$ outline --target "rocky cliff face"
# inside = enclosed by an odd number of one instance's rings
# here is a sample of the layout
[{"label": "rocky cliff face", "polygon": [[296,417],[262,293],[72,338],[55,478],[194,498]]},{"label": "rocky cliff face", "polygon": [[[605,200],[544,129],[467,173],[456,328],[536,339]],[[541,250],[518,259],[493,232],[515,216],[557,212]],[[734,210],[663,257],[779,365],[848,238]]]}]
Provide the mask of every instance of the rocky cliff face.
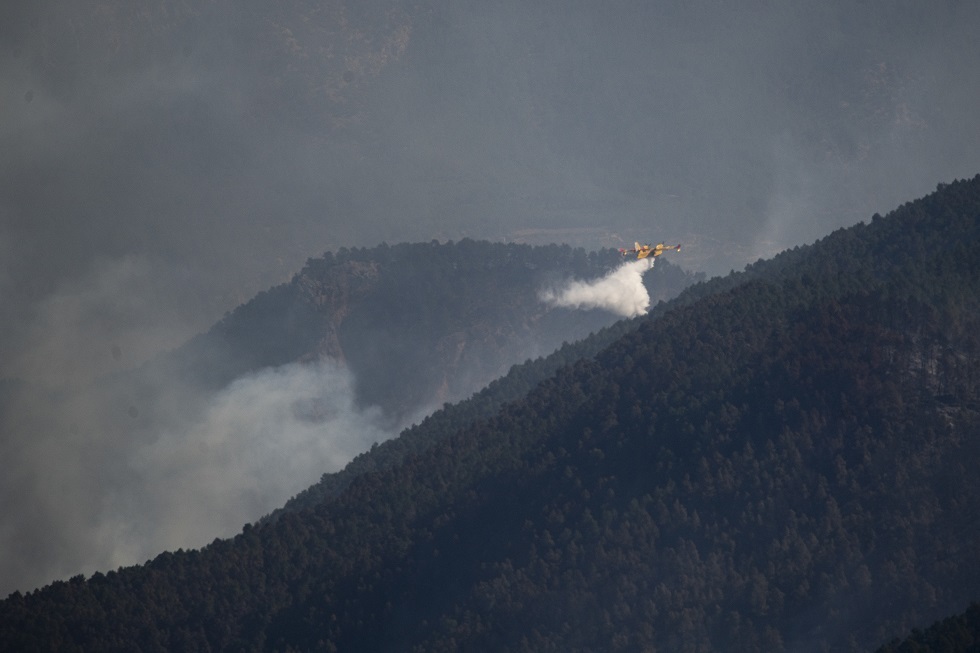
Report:
[{"label": "rocky cliff face", "polygon": [[314,348],[300,359],[304,361],[330,359],[345,363],[346,359],[339,337],[339,330],[350,313],[352,304],[360,303],[376,287],[380,277],[380,272],[376,263],[351,261],[327,270],[317,278],[305,271],[299,274],[294,281],[298,291],[300,301],[309,303],[320,317],[318,329],[319,334]]}]

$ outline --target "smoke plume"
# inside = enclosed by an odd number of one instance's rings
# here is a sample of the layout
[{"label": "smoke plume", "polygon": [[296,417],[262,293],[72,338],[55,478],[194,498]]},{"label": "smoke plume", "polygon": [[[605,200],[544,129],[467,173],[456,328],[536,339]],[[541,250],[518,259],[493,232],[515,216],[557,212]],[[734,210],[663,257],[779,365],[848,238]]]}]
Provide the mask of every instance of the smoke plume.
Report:
[{"label": "smoke plume", "polygon": [[625,317],[632,317],[645,314],[650,306],[650,298],[642,279],[644,272],[652,267],[652,261],[642,260],[634,260],[626,263],[603,277],[593,281],[574,280],[567,283],[565,287],[557,291],[551,290],[542,293],[541,297],[548,305],[580,309],[603,309]]},{"label": "smoke plume", "polygon": [[316,482],[323,473],[338,470],[358,453],[393,435],[383,427],[379,409],[355,409],[351,374],[334,364],[293,364],[240,377],[216,394],[196,401],[172,379],[153,379],[153,393],[133,392],[130,396],[118,386],[52,392],[36,386],[1,388],[19,409],[1,416],[8,438],[0,442],[0,458],[6,462],[0,488],[0,597],[16,589],[30,590],[58,578],[139,563],[165,550],[200,547],[217,537],[230,537],[244,525],[280,507],[288,498]]}]

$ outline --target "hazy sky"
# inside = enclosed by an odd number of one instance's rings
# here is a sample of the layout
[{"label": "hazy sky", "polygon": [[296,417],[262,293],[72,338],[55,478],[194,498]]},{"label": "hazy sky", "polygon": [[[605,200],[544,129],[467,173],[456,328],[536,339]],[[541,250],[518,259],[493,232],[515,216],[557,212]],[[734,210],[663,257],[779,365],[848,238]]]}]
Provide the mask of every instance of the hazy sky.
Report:
[{"label": "hazy sky", "polygon": [[[119,346],[125,364],[183,340],[258,291],[289,277],[309,257],[340,246],[467,236],[609,246],[640,240],[685,240],[680,263],[716,274],[869,217],[980,169],[980,128],[977,124],[980,8],[974,2],[738,3],[540,2],[288,2],[275,4],[196,0],[180,2],[5,2],[0,17],[0,241],[3,323],[5,376],[53,366],[24,352],[87,348],[112,368],[111,346]],[[98,342],[81,332],[100,321]],[[60,333],[38,331],[54,320]]]},{"label": "hazy sky", "polygon": [[[21,379],[56,393],[82,392],[93,377],[133,368],[154,354],[178,345],[257,292],[291,277],[308,257],[342,246],[470,237],[606,247],[649,241],[685,242],[675,263],[717,274],[894,208],[946,182],[980,173],[980,38],[980,4],[973,2],[769,2],[481,1],[268,2],[115,0],[4,2],[0,12],[0,379]],[[27,511],[59,502],[36,481],[56,459],[109,450],[112,439],[86,450],[85,429],[59,414],[53,434],[18,431],[39,408],[7,399],[2,417],[5,459],[23,465],[17,476],[30,492],[5,484],[0,506]],[[123,471],[92,493],[93,501],[113,501],[129,479],[147,495],[173,459],[133,443],[121,456]],[[217,406],[204,406],[181,435],[215,422]],[[44,513],[52,522],[65,519],[62,505]],[[151,473],[135,461],[168,460]],[[85,469],[72,466],[64,478],[85,477]],[[9,520],[0,527],[0,536],[20,528]]]}]

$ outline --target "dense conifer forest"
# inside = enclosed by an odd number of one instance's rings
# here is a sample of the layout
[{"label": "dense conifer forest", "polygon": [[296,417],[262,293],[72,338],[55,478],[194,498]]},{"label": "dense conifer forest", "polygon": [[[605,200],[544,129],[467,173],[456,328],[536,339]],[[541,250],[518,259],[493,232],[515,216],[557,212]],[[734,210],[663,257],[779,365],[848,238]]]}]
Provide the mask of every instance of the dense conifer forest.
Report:
[{"label": "dense conifer forest", "polygon": [[[980,177],[942,185],[929,196],[723,279],[697,285],[619,333],[601,332],[602,344],[541,373],[514,370],[496,386],[403,434],[419,443],[382,464],[365,464],[331,490],[201,550],[164,553],[143,565],[60,582],[28,594],[15,593],[0,605],[0,650],[120,650],[688,651],[867,651],[963,609],[980,595],[980,494],[976,482],[980,443],[980,185]],[[930,650],[911,640],[882,650]]]}]

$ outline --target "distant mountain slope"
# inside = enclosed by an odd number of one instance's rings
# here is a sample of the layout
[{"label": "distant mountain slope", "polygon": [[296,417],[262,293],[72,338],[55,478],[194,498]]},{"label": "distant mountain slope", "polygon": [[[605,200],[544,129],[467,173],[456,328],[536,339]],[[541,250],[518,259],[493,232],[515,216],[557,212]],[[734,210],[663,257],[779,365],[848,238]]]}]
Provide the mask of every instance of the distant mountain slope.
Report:
[{"label": "distant mountain slope", "polygon": [[979,593],[980,495],[975,481],[980,445],[980,176],[947,186],[872,223],[836,233],[812,247],[755,267],[738,283],[693,296],[621,337],[596,355],[564,368],[520,399],[385,470],[359,474],[341,494],[312,510],[292,512],[200,551],[163,554],[145,566],[63,583],[0,603],[0,648],[243,650],[616,650],[863,651],[960,608]]},{"label": "distant mountain slope", "polygon": [[[541,291],[573,278],[590,279],[604,275],[622,262],[613,250],[593,252],[557,245],[538,247],[463,239],[457,243],[423,243],[341,250],[310,261],[289,283],[270,289],[233,311],[209,331],[160,363],[177,367],[185,378],[206,378],[212,387],[220,387],[247,371],[299,361],[335,360],[347,366],[354,375],[358,401],[363,405],[378,405],[396,421],[447,402],[461,400],[507,371],[511,365],[553,351],[564,342],[577,340],[619,318],[607,311],[558,309],[541,301]],[[653,301],[670,298],[699,278],[664,261],[644,274],[643,281]]]}]

